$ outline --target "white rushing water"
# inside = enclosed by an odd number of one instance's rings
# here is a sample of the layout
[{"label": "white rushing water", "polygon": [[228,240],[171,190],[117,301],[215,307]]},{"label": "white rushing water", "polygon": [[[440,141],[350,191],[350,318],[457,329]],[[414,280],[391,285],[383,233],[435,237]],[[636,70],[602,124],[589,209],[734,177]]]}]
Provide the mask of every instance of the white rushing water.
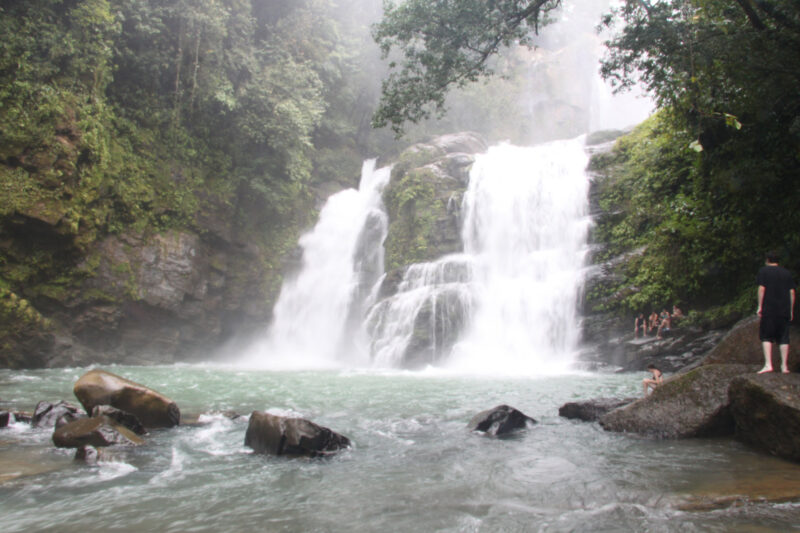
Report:
[{"label": "white rushing water", "polygon": [[383,275],[383,244],[388,226],[380,195],[390,176],[390,168],[374,169],[374,160],[365,164],[359,190],[347,190],[334,195],[326,202],[315,229],[302,237],[303,265],[297,276],[284,284],[267,338],[252,349],[245,362],[271,368],[322,368],[334,366],[365,366],[420,369],[430,365],[458,372],[539,375],[565,371],[572,362],[579,336],[579,319],[576,310],[582,279],[588,225],[588,159],[582,137],[525,148],[501,143],[476,156],[462,208],[464,252],[407,267],[395,293],[372,305]]},{"label": "white rushing water", "polygon": [[465,196],[463,236],[465,253],[473,259],[474,313],[465,337],[455,348],[451,366],[466,371],[535,375],[564,371],[572,361],[579,338],[579,320],[577,306],[582,280],[587,234],[590,223],[588,215],[588,178],[585,171],[588,161],[582,137],[573,140],[557,141],[533,147],[496,146],[477,158],[471,173],[469,188]]},{"label": "white rushing water", "polygon": [[300,238],[303,265],[296,277],[285,282],[274,309],[274,318],[265,339],[253,346],[242,360],[245,365],[288,369],[332,367],[342,364],[356,365],[363,364],[357,344],[362,306],[368,305],[369,291],[383,270],[382,244],[386,234],[386,216],[382,206],[381,193],[390,176],[390,167],[375,169],[375,159],[364,162],[359,189],[348,189],[332,195],[325,204],[314,229]]}]

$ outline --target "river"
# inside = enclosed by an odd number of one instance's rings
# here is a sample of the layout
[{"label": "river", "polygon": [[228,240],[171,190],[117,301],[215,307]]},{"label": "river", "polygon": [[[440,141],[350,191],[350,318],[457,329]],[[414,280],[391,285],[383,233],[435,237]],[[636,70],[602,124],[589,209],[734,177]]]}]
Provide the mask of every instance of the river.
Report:
[{"label": "river", "polygon": [[[53,448],[50,432],[19,424],[0,430],[0,495],[4,532],[160,531],[165,532],[207,531],[343,532],[408,531],[498,532],[535,531],[787,531],[799,527],[800,503],[779,503],[800,493],[800,466],[753,452],[731,440],[656,441],[602,431],[599,425],[559,418],[558,407],[567,401],[602,396],[628,396],[640,393],[640,375],[577,373],[537,378],[486,377],[443,373],[363,370],[273,371],[209,365],[149,367],[109,367],[111,371],[147,385],[172,398],[180,405],[184,424],[174,429],[153,431],[142,448],[111,448],[107,458],[95,467],[72,460],[74,451]],[[254,409],[307,418],[351,438],[353,448],[323,460],[288,459],[256,455],[243,445],[248,416]],[[71,387],[86,368],[30,371],[0,371],[0,394],[5,408],[31,411],[38,400],[74,400]],[[539,421],[535,426],[508,438],[491,438],[466,430],[473,414],[505,402]],[[219,413],[229,409],[245,416],[235,421]],[[777,499],[777,503],[758,502],[762,496]]]}]

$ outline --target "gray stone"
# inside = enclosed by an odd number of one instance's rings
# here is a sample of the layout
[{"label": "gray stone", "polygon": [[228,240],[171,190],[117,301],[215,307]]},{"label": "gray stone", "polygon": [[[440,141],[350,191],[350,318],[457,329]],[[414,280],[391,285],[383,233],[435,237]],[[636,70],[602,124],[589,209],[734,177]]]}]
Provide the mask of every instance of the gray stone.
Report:
[{"label": "gray stone", "polygon": [[752,371],[748,365],[707,365],[667,379],[648,396],[624,407],[611,411],[600,418],[600,425],[608,431],[627,432],[664,439],[734,435],[734,421],[728,405],[728,386],[734,378]]},{"label": "gray stone", "polygon": [[624,406],[636,401],[636,398],[598,398],[580,402],[569,402],[563,405],[559,409],[559,415],[569,419],[576,419],[591,422],[598,421],[600,417],[613,410]]},{"label": "gray stone", "polygon": [[34,427],[43,428],[52,428],[56,427],[59,420],[64,420],[71,421],[86,415],[84,412],[76,406],[64,401],[60,401],[54,404],[46,401],[40,401],[35,408],[31,423]]},{"label": "gray stone", "polygon": [[731,382],[729,393],[731,408],[736,427],[735,432],[736,438],[758,450],[789,460],[800,462],[800,374],[769,373],[760,375],[754,374],[738,377]]}]

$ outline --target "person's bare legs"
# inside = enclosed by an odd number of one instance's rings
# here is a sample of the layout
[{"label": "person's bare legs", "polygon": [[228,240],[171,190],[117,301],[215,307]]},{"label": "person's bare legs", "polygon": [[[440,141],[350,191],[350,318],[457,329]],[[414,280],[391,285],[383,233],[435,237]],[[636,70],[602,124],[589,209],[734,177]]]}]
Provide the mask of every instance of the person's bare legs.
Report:
[{"label": "person's bare legs", "polygon": [[781,369],[782,373],[789,373],[788,365],[788,361],[789,345],[787,344],[780,344],[779,347],[781,358]]},{"label": "person's bare legs", "polygon": [[[764,367],[757,373],[760,374],[774,371],[773,370],[771,357],[772,351],[772,342],[767,341],[763,341],[762,344],[763,353],[764,353],[765,362]],[[788,354],[788,344],[787,346],[787,356]]]}]

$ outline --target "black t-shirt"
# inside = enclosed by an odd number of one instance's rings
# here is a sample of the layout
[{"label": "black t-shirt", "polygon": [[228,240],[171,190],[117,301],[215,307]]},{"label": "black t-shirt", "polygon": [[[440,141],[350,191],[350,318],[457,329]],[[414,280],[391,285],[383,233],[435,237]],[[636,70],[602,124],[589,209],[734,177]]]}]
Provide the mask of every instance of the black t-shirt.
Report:
[{"label": "black t-shirt", "polygon": [[762,316],[770,316],[787,318],[791,318],[791,306],[790,291],[795,289],[796,285],[789,271],[782,267],[766,265],[759,270],[757,277],[757,285],[766,287],[762,307]]}]

